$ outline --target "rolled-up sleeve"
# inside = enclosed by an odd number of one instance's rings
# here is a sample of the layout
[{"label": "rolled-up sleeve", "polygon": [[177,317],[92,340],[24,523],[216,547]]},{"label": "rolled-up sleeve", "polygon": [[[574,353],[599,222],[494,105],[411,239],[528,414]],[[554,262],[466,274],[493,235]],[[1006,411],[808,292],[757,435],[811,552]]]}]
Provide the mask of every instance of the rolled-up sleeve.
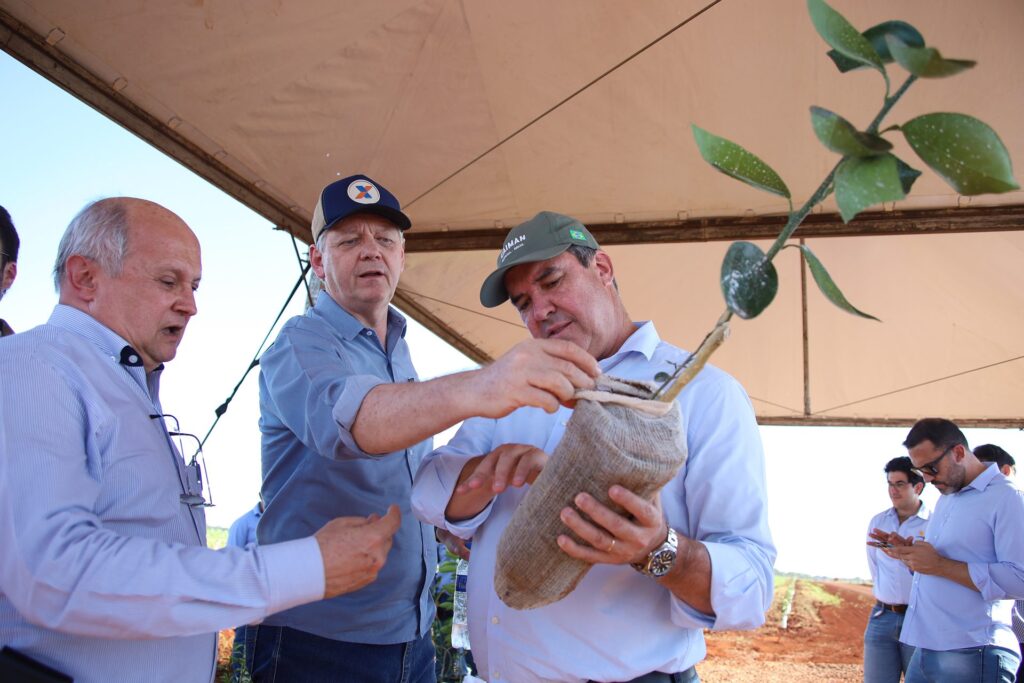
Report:
[{"label": "rolled-up sleeve", "polygon": [[722,372],[697,379],[706,383],[701,392],[682,395],[681,407],[687,427],[688,456],[684,473],[685,505],[687,528],[677,530],[705,544],[711,559],[711,600],[714,616],[702,614],[672,595],[674,623],[687,628],[750,629],[762,625],[773,595],[773,566],[776,554],[768,526],[766,484],[763,449],[750,401],[740,385]]},{"label": "rolled-up sleeve", "polygon": [[984,600],[1024,599],[1024,492],[1015,489],[1006,491],[1000,498],[993,519],[993,537],[995,554],[997,561],[992,563],[978,562],[968,562],[968,570],[971,578]]},{"label": "rolled-up sleeve", "polygon": [[339,459],[382,457],[369,455],[359,447],[351,433],[352,427],[364,399],[370,390],[389,381],[370,374],[360,374],[334,341],[310,330],[293,326],[284,329],[260,360],[261,400],[271,409],[272,415],[263,415],[261,419],[266,427],[266,421],[276,419],[308,449],[324,456]]}]

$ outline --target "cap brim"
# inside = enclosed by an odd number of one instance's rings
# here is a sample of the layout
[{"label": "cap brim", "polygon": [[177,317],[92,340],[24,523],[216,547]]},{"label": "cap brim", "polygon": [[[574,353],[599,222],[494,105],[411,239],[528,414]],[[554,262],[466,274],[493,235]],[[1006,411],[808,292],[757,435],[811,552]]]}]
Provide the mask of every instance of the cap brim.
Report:
[{"label": "cap brim", "polygon": [[353,215],[361,213],[367,213],[380,216],[395,224],[402,231],[409,229],[411,226],[411,221],[404,213],[387,206],[371,204],[359,206],[359,208],[341,216],[340,216],[330,223],[325,225],[318,233],[322,234],[335,226],[341,221]]},{"label": "cap brim", "polygon": [[482,305],[489,308],[497,306],[508,300],[509,296],[504,283],[504,277],[507,271],[519,265],[547,260],[559,255],[569,249],[572,244],[559,244],[534,253],[526,258],[512,262],[500,267],[491,273],[482,284],[480,292],[480,300]]}]

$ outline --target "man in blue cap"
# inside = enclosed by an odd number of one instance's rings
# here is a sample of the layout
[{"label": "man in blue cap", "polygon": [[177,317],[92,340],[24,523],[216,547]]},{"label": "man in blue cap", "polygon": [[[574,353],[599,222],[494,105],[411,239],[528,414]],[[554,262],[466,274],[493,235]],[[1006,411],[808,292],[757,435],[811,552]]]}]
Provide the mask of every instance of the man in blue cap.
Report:
[{"label": "man in blue cap", "polygon": [[554,412],[579,388],[592,387],[598,370],[595,360],[573,342],[535,339],[519,345],[494,363],[481,369],[420,383],[404,338],[406,319],[390,305],[405,263],[403,231],[412,226],[393,194],[371,179],[360,174],[332,183],[323,190],[314,211],[310,260],[325,288],[306,315],[289,320],[261,360],[260,388],[264,513],[257,530],[259,544],[303,536],[343,511],[361,511],[365,515],[397,503],[403,519],[378,580],[357,592],[276,614],[256,627],[254,654],[248,663],[256,681],[434,682],[434,667],[430,629],[434,616],[431,586],[436,563],[434,528],[413,518],[410,508],[411,481],[424,454],[431,449],[431,436],[471,416],[501,417],[524,405]]},{"label": "man in blue cap", "polygon": [[[469,419],[449,443],[428,455],[416,477],[412,504],[417,516],[460,537],[474,539],[468,577],[468,623],[474,659],[487,681],[614,681],[640,683],[690,683],[698,680],[694,666],[705,657],[703,629],[749,629],[761,625],[771,601],[775,550],[768,530],[763,452],[751,404],[738,381],[709,364],[678,396],[687,448],[686,464],[659,494],[645,499],[620,485],[608,489],[615,510],[585,493],[575,494],[572,505],[559,511],[565,529],[552,540],[570,557],[595,565],[566,598],[535,609],[515,610],[504,603],[494,588],[498,543],[527,490],[563,438],[572,411],[565,406],[553,415],[526,407],[498,420]],[[481,304],[490,307],[511,301],[534,340],[572,342],[599,360],[601,370],[621,379],[649,382],[679,366],[688,354],[660,339],[652,321],[633,322],[620,296],[612,260],[577,219],[551,212],[543,212],[508,233],[494,270],[480,289]],[[608,458],[609,453],[593,452],[593,459]]]}]

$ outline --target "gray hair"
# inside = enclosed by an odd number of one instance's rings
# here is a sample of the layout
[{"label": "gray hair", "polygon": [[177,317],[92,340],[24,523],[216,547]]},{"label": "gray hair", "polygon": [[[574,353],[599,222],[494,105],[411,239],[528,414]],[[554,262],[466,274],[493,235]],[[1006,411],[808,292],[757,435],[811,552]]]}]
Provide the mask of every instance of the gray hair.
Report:
[{"label": "gray hair", "polygon": [[125,203],[114,199],[94,201],[80,211],[71,221],[61,239],[53,272],[55,288],[60,293],[61,284],[66,272],[67,260],[74,255],[80,255],[98,263],[108,275],[115,277],[120,275],[128,246],[128,208]]}]

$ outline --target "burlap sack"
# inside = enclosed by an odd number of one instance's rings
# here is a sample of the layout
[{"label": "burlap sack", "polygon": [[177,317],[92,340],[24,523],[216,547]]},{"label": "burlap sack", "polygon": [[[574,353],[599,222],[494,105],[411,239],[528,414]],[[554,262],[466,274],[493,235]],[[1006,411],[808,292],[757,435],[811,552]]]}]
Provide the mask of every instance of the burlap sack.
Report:
[{"label": "burlap sack", "polygon": [[564,507],[571,506],[576,495],[584,491],[611,508],[623,511],[607,497],[610,486],[617,483],[645,498],[658,491],[673,478],[685,461],[686,446],[677,404],[639,399],[651,394],[648,386],[601,377],[598,391],[579,393],[577,404],[563,437],[543,470],[527,492],[499,542],[494,583],[496,592],[505,604],[516,609],[533,609],[561,600],[574,589],[592,565],[569,557],[556,544],[557,535],[570,533],[558,515]]}]

